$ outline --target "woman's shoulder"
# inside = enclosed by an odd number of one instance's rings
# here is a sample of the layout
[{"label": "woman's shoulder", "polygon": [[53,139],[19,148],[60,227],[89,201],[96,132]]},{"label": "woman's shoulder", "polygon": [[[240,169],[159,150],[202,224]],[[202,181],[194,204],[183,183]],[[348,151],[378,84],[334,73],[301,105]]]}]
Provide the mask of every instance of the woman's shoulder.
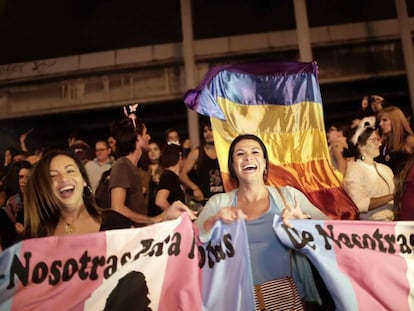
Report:
[{"label": "woman's shoulder", "polygon": [[209,201],[216,202],[220,202],[229,200],[232,201],[237,190],[236,189],[229,192],[219,193],[213,195],[209,200]]},{"label": "woman's shoulder", "polygon": [[376,162],[375,161],[375,165],[378,167],[376,168],[382,170],[380,171],[385,171],[391,175],[394,176],[394,174],[391,168],[387,165],[382,163]]},{"label": "woman's shoulder", "polygon": [[357,169],[363,165],[362,161],[359,159],[358,159],[354,161],[349,161],[348,165],[347,166],[347,171],[348,169],[348,168],[355,169]]},{"label": "woman's shoulder", "polygon": [[222,193],[218,193],[209,198],[204,207],[204,209],[216,212],[222,208],[230,206],[234,203],[235,195],[235,194],[237,190],[231,190],[233,191]]},{"label": "woman's shoulder", "polygon": [[133,165],[132,162],[125,157],[120,157],[122,158],[117,159],[115,163],[113,165],[111,169],[112,174],[116,173],[117,174],[121,173],[122,174],[126,173],[127,174],[131,172],[138,174],[139,172],[138,167]]},{"label": "woman's shoulder", "polygon": [[349,162],[347,166],[346,173],[345,171],[344,179],[348,179],[352,176],[356,176],[363,175],[365,174],[367,169],[368,169],[367,165],[363,163],[359,158],[358,160]]}]

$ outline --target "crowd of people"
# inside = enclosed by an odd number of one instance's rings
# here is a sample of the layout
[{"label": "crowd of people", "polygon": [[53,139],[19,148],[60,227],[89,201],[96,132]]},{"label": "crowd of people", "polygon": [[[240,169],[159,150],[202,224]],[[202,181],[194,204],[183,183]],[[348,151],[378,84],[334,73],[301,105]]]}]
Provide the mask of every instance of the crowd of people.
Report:
[{"label": "crowd of people", "polygon": [[414,133],[410,125],[413,121],[410,116],[406,116],[400,108],[378,95],[365,96],[361,102],[361,110],[351,121],[342,120],[327,127],[327,138],[332,165],[343,184],[343,187],[359,209],[361,219],[374,220],[414,220],[414,208],[412,175],[414,171],[413,165],[414,147]]},{"label": "crowd of people", "polygon": [[[67,149],[46,148],[30,156],[24,143],[29,133],[24,133],[20,138],[20,149],[8,148],[5,153],[0,192],[0,251],[23,239],[59,235],[81,234],[113,229],[141,227],[176,218],[186,212],[199,226],[201,240],[207,241],[212,228],[217,221],[228,223],[241,219],[246,221],[254,284],[258,285],[292,275],[303,306],[307,307],[321,300],[314,280],[315,272],[306,258],[290,252],[275,236],[272,227],[273,215],[281,215],[287,226],[290,219],[324,218],[321,212],[298,190],[289,186],[278,188],[266,184],[269,167],[269,160],[266,147],[259,137],[251,134],[241,135],[234,139],[228,151],[228,171],[237,188],[225,193],[215,148],[213,131],[209,118],[202,122],[200,128],[201,146],[192,147],[189,139],[181,139],[178,131],[173,128],[165,130],[165,141],[152,140],[146,124],[130,114],[125,118],[112,124],[108,138],[97,140],[92,147],[74,133],[69,136]],[[414,220],[414,134],[410,126],[410,121],[398,107],[390,104],[382,96],[375,95],[362,98],[361,111],[353,120],[328,125],[326,134],[332,166],[346,191],[360,211],[360,219],[385,221]],[[289,263],[295,257],[293,269]]]},{"label": "crowd of people", "polygon": [[[216,153],[208,151],[201,156],[191,157],[194,161],[186,165],[188,169],[185,181],[181,180],[181,171],[191,151],[191,144],[188,139],[181,139],[178,131],[173,128],[165,130],[165,141],[157,141],[152,139],[145,124],[139,118],[129,116],[113,123],[109,127],[110,134],[106,139],[99,138],[93,145],[88,144],[82,137],[79,131],[74,130],[69,134],[67,148],[47,147],[33,157],[27,149],[25,141],[29,135],[30,131],[20,136],[20,148],[9,147],[5,152],[5,161],[2,171],[0,194],[0,228],[1,248],[4,249],[25,238],[65,234],[76,234],[116,228],[122,228],[154,224],[186,211],[193,218],[196,212],[186,207],[202,206],[212,194],[224,191]],[[201,135],[205,150],[214,150],[214,142],[210,120],[202,123]],[[77,206],[65,206],[76,197]],[[59,178],[59,184],[53,184]]]}]

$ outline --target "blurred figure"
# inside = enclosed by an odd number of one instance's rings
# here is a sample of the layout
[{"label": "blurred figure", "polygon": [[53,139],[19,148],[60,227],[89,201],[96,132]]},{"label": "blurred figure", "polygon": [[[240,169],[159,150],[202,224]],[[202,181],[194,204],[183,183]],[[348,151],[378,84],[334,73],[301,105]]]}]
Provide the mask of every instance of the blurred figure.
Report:
[{"label": "blurred figure", "polygon": [[95,154],[96,156],[94,160],[88,161],[85,165],[85,167],[89,177],[93,193],[95,193],[101,177],[103,173],[111,168],[114,162],[111,156],[111,149],[108,144],[107,140],[98,140],[95,144]]},{"label": "blurred figure", "polygon": [[179,131],[174,128],[169,128],[171,129],[167,129],[165,133],[165,139],[167,144],[174,144],[179,145],[181,144],[180,139],[180,137],[178,132]]},{"label": "blurred figure", "polygon": [[383,164],[375,162],[374,158],[378,156],[380,152],[381,141],[373,127],[367,127],[360,133],[358,131],[353,139],[356,143],[355,162],[349,163],[343,182],[343,186],[345,190],[354,202],[360,211],[360,220],[386,220],[390,221],[394,219],[393,207],[394,189],[393,172],[389,167]]},{"label": "blurred figure", "polygon": [[5,184],[6,177],[9,171],[11,165],[13,161],[12,152],[11,154],[12,147],[10,146],[8,147],[7,147],[4,153],[4,163],[1,168],[0,175],[0,206],[3,206],[6,201]]},{"label": "blurred figure", "polygon": [[95,193],[95,199],[100,208],[107,209],[111,209],[111,198],[110,194],[109,181],[112,167],[114,163],[118,157],[117,155],[116,142],[114,135],[110,135],[107,139],[107,144],[111,151],[110,158],[112,162],[111,167],[106,170],[102,172],[94,193]]},{"label": "blurred figure", "polygon": [[164,169],[160,162],[161,156],[161,147],[160,143],[154,140],[150,140],[148,147],[147,158],[147,165],[143,167],[147,172],[149,176],[147,188],[147,196],[148,212],[148,216],[155,216],[159,215],[162,211],[155,203],[156,194],[158,185],[160,181],[160,177]]},{"label": "blurred figure", "polygon": [[382,146],[380,156],[375,160],[389,166],[395,175],[399,175],[397,174],[408,158],[410,154],[414,152],[414,134],[403,112],[397,106],[390,106],[380,111],[378,115],[379,124],[382,134]]},{"label": "blurred figure", "polygon": [[383,109],[389,105],[386,100],[382,97],[378,95],[371,95],[369,96],[364,96],[361,102],[361,112],[360,119],[371,116],[377,116],[378,113]]},{"label": "blurred figure", "polygon": [[[9,146],[5,152],[5,164],[9,163],[8,165],[3,167],[2,175],[0,181],[0,206],[3,206],[8,198],[18,192],[18,186],[16,181],[17,179],[17,171],[18,167],[14,165],[14,164],[27,159],[27,154],[25,151]],[[14,172],[11,171],[14,169]]]},{"label": "blurred figure", "polygon": [[82,138],[81,133],[79,130],[73,130],[69,135],[68,140],[68,144],[69,148],[80,160],[83,164],[87,164],[86,163],[94,158],[94,154],[93,150],[87,142]]},{"label": "blurred figure", "polygon": [[221,176],[220,169],[214,144],[214,139],[210,119],[205,119],[201,126],[203,144],[198,148],[192,149],[185,161],[179,176],[181,182],[191,191],[193,200],[204,204],[213,194],[225,192]]},{"label": "blurred figure", "polygon": [[108,144],[111,149],[111,153],[114,159],[116,160],[118,156],[117,155],[116,140],[114,136],[113,135],[109,135],[107,139]]},{"label": "blurred figure", "polygon": [[182,145],[183,159],[185,160],[190,152],[191,152],[192,146],[192,144],[190,138],[185,138],[183,141]]},{"label": "blurred figure", "polygon": [[178,201],[185,202],[185,195],[184,188],[179,179],[179,173],[183,164],[182,156],[181,147],[175,144],[170,144],[165,147],[162,152],[161,157],[161,162],[164,169],[160,177],[160,181],[158,185],[157,190],[155,202],[157,206],[164,210],[168,209],[168,208],[173,202]]},{"label": "blurred figure", "polygon": [[9,197],[5,205],[1,208],[0,215],[0,234],[2,237],[3,248],[9,247],[23,237],[24,229],[24,206],[23,195],[26,184],[30,176],[32,165],[27,161],[23,160],[15,163],[9,176],[8,182],[13,184],[14,194]]},{"label": "blurred figure", "polygon": [[349,126],[347,123],[339,121],[331,125],[328,130],[326,135],[328,144],[329,152],[332,164],[335,170],[341,174],[338,177],[342,180],[345,174],[348,163],[352,158],[349,152],[348,143],[347,139]]},{"label": "blurred figure", "polygon": [[396,215],[396,220],[405,220],[414,221],[414,154],[411,154],[409,158],[404,165],[398,175],[395,179],[396,181],[394,203],[394,211]]},{"label": "blurred figure", "polygon": [[26,140],[28,136],[32,131],[33,133],[34,128],[32,128],[30,129],[26,132],[20,135],[20,144],[21,150],[26,151],[24,152],[28,152],[29,151],[26,143]]},{"label": "blurred figure", "polygon": [[30,162],[33,165],[39,161],[42,155],[44,147],[37,148],[33,150],[28,149],[26,140],[30,133],[34,132],[34,128],[31,128],[26,132],[20,135],[20,146],[22,151],[26,153],[26,160]]},{"label": "blurred figure", "polygon": [[7,201],[11,196],[12,196],[19,192],[19,171],[22,167],[22,164],[25,168],[29,163],[31,168],[31,163],[25,160],[21,160],[16,162],[15,163],[14,161],[10,167],[9,171],[4,181],[4,185],[5,197]]},{"label": "blurred figure", "polygon": [[13,159],[12,156],[11,151],[12,147],[10,146],[7,148],[6,149],[4,155],[4,162],[3,167],[9,167],[11,164]]},{"label": "blurred figure", "polygon": [[[367,96],[364,96],[361,101],[361,108],[355,119],[351,122],[351,128],[355,128],[359,126],[361,120],[367,117],[372,117],[376,118],[379,112],[386,107],[390,105],[384,98],[378,95],[371,95]],[[378,128],[379,121],[378,120],[374,126],[373,127]]]},{"label": "blurred figure", "polygon": [[26,160],[27,156],[27,152],[24,151],[20,149],[15,148],[11,148],[12,162],[13,163],[24,160]]}]

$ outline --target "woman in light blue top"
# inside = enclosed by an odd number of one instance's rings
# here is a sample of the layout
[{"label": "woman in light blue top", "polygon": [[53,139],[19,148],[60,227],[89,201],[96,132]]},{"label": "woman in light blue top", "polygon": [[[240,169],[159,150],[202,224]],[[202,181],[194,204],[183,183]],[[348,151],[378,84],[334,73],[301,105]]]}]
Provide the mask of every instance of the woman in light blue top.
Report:
[{"label": "woman in light blue top", "polygon": [[230,192],[213,196],[206,204],[196,222],[200,228],[200,236],[202,241],[208,241],[209,234],[216,221],[220,220],[225,223],[230,223],[239,219],[245,219],[246,223],[254,285],[292,275],[301,296],[307,300],[319,301],[319,299],[309,264],[305,258],[299,255],[293,255],[295,257],[292,274],[290,266],[290,254],[288,248],[283,245],[273,231],[273,220],[275,215],[281,215],[286,203],[287,207],[283,212],[283,216],[287,218],[306,218],[313,217],[323,219],[328,218],[320,210],[309,202],[303,193],[293,187],[287,186],[279,189],[265,185],[267,177],[269,165],[268,153],[264,144],[257,136],[248,134],[238,136],[232,143],[229,150],[228,167],[230,177],[237,183],[238,188]]}]

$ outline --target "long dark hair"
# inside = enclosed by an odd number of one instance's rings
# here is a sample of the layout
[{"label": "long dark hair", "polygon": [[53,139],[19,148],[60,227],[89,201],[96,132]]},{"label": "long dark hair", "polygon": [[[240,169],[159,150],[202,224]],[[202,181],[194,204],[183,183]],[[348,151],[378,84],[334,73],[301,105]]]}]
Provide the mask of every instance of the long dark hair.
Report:
[{"label": "long dark hair", "polygon": [[229,149],[228,158],[228,169],[230,176],[230,178],[234,181],[239,185],[239,181],[233,167],[233,155],[235,147],[235,145],[239,142],[243,140],[253,140],[259,143],[260,146],[262,150],[266,163],[265,172],[263,177],[265,182],[267,179],[269,168],[269,159],[267,149],[265,145],[261,139],[255,135],[251,134],[244,134],[236,137],[232,142]]},{"label": "long dark hair", "polygon": [[136,147],[137,136],[142,134],[146,126],[143,122],[136,118],[134,123],[132,119],[126,118],[118,122],[114,122],[110,128],[111,136],[112,134],[116,141],[117,156],[125,156],[135,151]]},{"label": "long dark hair", "polygon": [[6,177],[4,182],[5,186],[6,198],[7,199],[14,195],[18,193],[22,196],[23,195],[20,190],[19,183],[19,173],[21,169],[26,169],[31,170],[32,168],[32,164],[25,160],[21,160],[23,161],[18,161],[11,164],[9,171]]},{"label": "long dark hair", "polygon": [[402,196],[405,191],[406,185],[406,181],[407,177],[411,170],[414,165],[414,154],[411,154],[398,174],[395,179],[394,205],[394,212],[396,219],[394,220],[399,220],[400,216],[401,208],[402,208],[401,203]]}]

